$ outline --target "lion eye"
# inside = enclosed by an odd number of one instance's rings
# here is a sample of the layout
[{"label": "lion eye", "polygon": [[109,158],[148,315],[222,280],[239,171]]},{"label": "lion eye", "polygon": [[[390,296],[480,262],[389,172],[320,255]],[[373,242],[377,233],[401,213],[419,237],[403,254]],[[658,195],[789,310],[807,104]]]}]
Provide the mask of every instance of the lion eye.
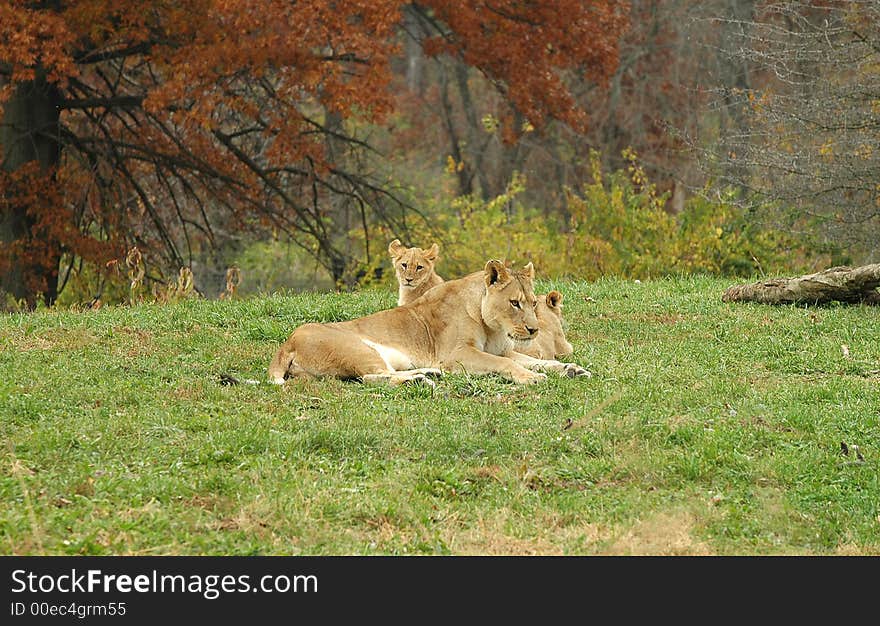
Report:
[{"label": "lion eye", "polygon": [[423,268],[423,266],[421,265],[417,265],[417,271],[421,271]]},{"label": "lion eye", "polygon": [[515,300],[510,300],[510,304],[515,308],[519,309],[520,308],[520,304],[519,301]]},{"label": "lion eye", "polygon": [[536,309],[538,305],[538,304],[537,300],[532,303],[533,308]]},{"label": "lion eye", "polygon": [[407,268],[407,264],[406,263],[402,263],[401,266],[404,270],[405,269]]}]

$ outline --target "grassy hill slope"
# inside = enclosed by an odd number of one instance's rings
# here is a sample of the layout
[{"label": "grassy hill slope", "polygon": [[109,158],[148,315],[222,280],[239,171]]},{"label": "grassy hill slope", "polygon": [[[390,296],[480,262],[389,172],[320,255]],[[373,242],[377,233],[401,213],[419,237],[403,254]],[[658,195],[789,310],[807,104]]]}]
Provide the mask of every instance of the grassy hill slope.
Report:
[{"label": "grassy hill slope", "polygon": [[589,381],[552,378],[542,385],[520,388],[495,377],[445,376],[436,387],[387,388],[328,380],[289,383],[285,386],[220,386],[220,373],[260,379],[279,343],[301,322],[347,319],[394,305],[394,293],[304,294],[237,301],[188,301],[172,305],[107,308],[87,313],[51,311],[0,318],[0,554],[629,554],[880,553],[880,309],[859,307],[786,308],[721,304],[720,293],[729,282],[695,277],[647,282],[542,283],[564,292],[573,358],[595,374]]}]

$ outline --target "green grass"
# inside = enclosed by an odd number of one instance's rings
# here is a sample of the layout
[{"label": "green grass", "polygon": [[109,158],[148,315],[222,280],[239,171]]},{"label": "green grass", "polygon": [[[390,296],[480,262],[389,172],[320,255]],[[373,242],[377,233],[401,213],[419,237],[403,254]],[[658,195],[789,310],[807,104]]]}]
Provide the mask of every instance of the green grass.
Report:
[{"label": "green grass", "polygon": [[553,378],[538,386],[518,387],[495,377],[445,376],[434,390],[423,387],[388,388],[329,380],[292,382],[285,386],[220,386],[219,373],[260,379],[280,342],[303,321],[343,320],[394,305],[394,293],[304,294],[235,301],[189,301],[163,306],[112,307],[85,313],[50,311],[0,317],[0,553],[25,554],[703,554],[880,554],[880,340],[880,308],[839,306],[812,308],[721,304],[720,293],[729,282],[701,277],[643,282],[545,283],[564,292],[572,359],[595,373],[588,381]]}]

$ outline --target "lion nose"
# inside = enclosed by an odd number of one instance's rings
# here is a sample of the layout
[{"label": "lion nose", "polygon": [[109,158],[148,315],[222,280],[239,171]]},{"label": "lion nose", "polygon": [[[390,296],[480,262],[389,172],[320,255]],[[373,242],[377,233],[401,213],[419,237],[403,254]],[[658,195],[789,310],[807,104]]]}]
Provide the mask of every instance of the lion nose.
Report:
[{"label": "lion nose", "polygon": [[526,329],[531,336],[533,336],[537,333],[539,329],[526,326]]},{"label": "lion nose", "polygon": [[408,278],[405,278],[405,279],[408,284],[412,282],[412,280],[414,279],[406,277]]}]

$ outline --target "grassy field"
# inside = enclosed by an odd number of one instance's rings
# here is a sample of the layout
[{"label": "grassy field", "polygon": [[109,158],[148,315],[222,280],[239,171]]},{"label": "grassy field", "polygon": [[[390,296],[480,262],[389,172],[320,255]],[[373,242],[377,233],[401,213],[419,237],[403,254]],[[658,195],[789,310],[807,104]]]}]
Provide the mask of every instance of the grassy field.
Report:
[{"label": "grassy field", "polygon": [[572,359],[593,371],[593,379],[551,379],[537,386],[519,387],[495,377],[444,376],[434,390],[424,387],[388,388],[329,380],[292,382],[285,386],[220,386],[220,373],[260,379],[279,344],[301,322],[349,319],[395,304],[393,292],[282,295],[238,301],[191,301],[162,306],[113,307],[85,313],[54,311],[0,316],[0,554],[880,554],[880,309],[863,307],[779,308],[721,304],[719,295],[729,280],[685,278],[643,282],[547,283],[538,286],[564,291]]}]

